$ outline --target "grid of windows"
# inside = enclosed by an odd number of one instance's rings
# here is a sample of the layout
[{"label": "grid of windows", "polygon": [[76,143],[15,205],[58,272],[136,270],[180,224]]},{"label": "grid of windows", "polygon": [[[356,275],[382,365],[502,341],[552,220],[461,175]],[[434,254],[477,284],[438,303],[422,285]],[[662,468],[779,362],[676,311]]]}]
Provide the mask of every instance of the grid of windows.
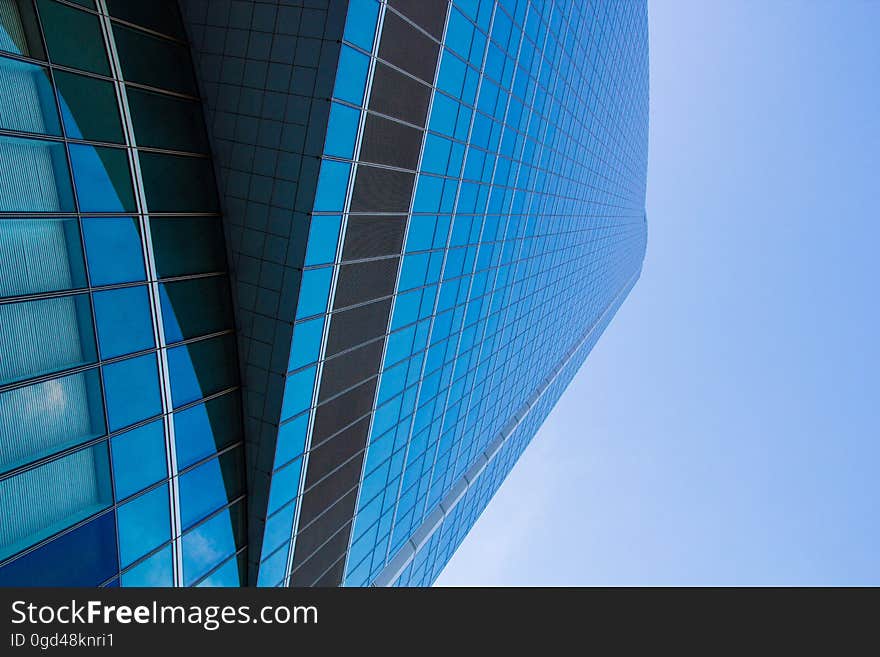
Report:
[{"label": "grid of windows", "polygon": [[[361,0],[349,6],[318,182],[285,397],[284,417],[296,422],[296,449],[308,448],[299,467],[300,510],[283,519],[296,527],[286,572],[281,559],[262,583],[319,584],[365,585],[387,576],[387,567],[451,493],[511,418],[526,414],[515,433],[430,540],[456,546],[592,347],[594,329],[640,270],[646,239],[644,204],[647,145],[647,25],[645,4],[526,0],[423,2]],[[419,552],[419,577],[410,569],[402,583],[430,583],[451,552],[439,552]],[[531,403],[540,379],[570,361],[536,404]],[[591,336],[573,355],[571,348]]]},{"label": "grid of windows", "polygon": [[237,367],[223,237],[204,124],[180,17],[174,2],[162,2],[161,11],[143,11],[146,4],[135,0],[0,0],[0,501],[0,584],[59,585],[238,585],[244,581],[244,472]]}]

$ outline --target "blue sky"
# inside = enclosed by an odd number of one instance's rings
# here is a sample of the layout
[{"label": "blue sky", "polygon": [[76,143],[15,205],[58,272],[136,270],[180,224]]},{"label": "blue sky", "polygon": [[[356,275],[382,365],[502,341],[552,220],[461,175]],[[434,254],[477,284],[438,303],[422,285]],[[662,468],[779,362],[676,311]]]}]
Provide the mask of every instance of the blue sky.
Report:
[{"label": "blue sky", "polygon": [[880,362],[877,264],[880,260],[880,37],[880,1],[660,1],[650,3],[651,127],[648,199],[649,243],[642,278],[548,420],[437,582],[441,585],[617,585],[880,584]]}]

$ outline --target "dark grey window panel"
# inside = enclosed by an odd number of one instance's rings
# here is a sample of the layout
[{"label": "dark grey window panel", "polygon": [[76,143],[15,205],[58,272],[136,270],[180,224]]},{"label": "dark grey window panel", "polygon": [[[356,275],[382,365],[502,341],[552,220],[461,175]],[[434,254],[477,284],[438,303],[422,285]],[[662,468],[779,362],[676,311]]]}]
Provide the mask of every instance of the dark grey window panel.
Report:
[{"label": "dark grey window panel", "polygon": [[[332,436],[371,411],[375,395],[377,379],[371,379],[358,387],[318,407],[315,414],[312,442],[313,447],[319,445]],[[363,435],[366,435],[366,427],[364,427]],[[311,463],[308,470],[311,474]]]},{"label": "dark grey window panel", "polygon": [[328,337],[327,357],[382,336],[386,333],[391,303],[391,299],[385,299],[380,301],[346,311],[333,314]]},{"label": "dark grey window panel", "polygon": [[448,2],[444,0],[390,0],[389,5],[438,39],[442,37]]},{"label": "dark grey window panel", "polygon": [[404,213],[408,212],[414,184],[414,174],[410,173],[361,165],[357,171],[351,204],[351,212],[375,212]]},{"label": "dark grey window panel", "polygon": [[382,62],[378,62],[375,69],[369,106],[371,110],[421,126],[425,126],[431,91],[428,86],[390,67]]},{"label": "dark grey window panel", "polygon": [[[332,507],[337,500],[353,488],[359,482],[363,457],[353,459],[341,467],[332,475],[306,491],[303,497],[300,519],[300,527],[305,527],[297,541],[296,553],[307,556],[324,541],[316,541],[310,544],[310,540],[315,533],[309,525],[319,516]],[[306,485],[309,486],[314,479],[307,473]],[[300,540],[304,535],[306,540]],[[329,537],[328,533],[323,540]],[[350,514],[347,519],[352,519]]]},{"label": "dark grey window panel", "polygon": [[420,32],[411,25],[393,13],[386,13],[379,50],[379,57],[399,68],[408,72],[429,83],[433,81],[439,49],[439,44]]},{"label": "dark grey window panel", "polygon": [[[344,570],[346,562],[344,558],[340,558],[333,566],[326,571],[324,575],[314,582],[313,586],[318,587],[335,587],[341,585],[344,575]],[[342,533],[348,535],[350,532],[350,528]]]},{"label": "dark grey window panel", "polygon": [[417,167],[423,132],[408,126],[373,114],[368,114],[365,124],[360,159],[364,161],[415,170]]},{"label": "dark grey window panel", "polygon": [[[340,463],[344,463],[366,448],[365,439],[369,426],[369,418],[365,418],[310,452],[308,469],[310,474],[315,480],[319,480],[333,471]],[[346,489],[340,490],[340,494],[344,493]],[[358,482],[351,482],[352,487]]]},{"label": "dark grey window panel", "polygon": [[[350,534],[351,520],[355,510],[357,491],[351,491],[323,516],[301,534],[296,546],[294,562],[299,567],[292,572],[291,586],[312,586],[319,578],[326,581],[322,576],[346,551]],[[326,586],[338,586],[341,582],[342,571],[337,570],[340,580],[327,582]]]},{"label": "dark grey window panel", "polygon": [[354,263],[341,266],[334,301],[334,309],[343,308],[390,295],[394,292],[397,277],[399,258],[385,258],[385,259]]},{"label": "dark grey window panel", "polygon": [[381,339],[373,342],[329,360],[324,363],[318,404],[333,396],[368,378],[376,376],[379,368],[384,343]]},{"label": "dark grey window panel", "polygon": [[395,254],[399,254],[402,250],[406,224],[406,216],[368,215],[351,215],[348,221],[343,252],[343,260],[352,260],[369,258]]},{"label": "dark grey window panel", "polygon": [[[341,559],[347,550],[350,527],[344,529],[340,527],[336,534],[324,545],[310,556],[292,572],[292,586],[339,586],[342,576],[341,569],[337,567],[331,568],[335,563]],[[331,573],[339,573],[333,577]]]}]

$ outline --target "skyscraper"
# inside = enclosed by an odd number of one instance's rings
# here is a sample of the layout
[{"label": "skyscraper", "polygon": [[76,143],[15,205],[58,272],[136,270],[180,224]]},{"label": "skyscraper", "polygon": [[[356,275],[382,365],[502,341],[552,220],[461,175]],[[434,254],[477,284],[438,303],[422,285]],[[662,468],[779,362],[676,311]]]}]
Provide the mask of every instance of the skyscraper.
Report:
[{"label": "skyscraper", "polygon": [[646,243],[645,197],[648,109],[648,51],[645,3],[575,0],[316,0],[260,2],[249,0],[0,0],[0,584],[115,585],[425,585],[433,581],[536,432],[639,276]]}]

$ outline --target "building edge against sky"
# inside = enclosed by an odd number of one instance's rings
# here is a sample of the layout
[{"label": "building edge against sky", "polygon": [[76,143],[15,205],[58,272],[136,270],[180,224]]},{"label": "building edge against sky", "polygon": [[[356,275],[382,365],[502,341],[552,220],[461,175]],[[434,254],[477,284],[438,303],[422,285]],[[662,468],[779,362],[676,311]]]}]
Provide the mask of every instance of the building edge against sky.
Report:
[{"label": "building edge against sky", "polygon": [[365,0],[283,3],[166,0],[146,6],[131,0],[0,0],[0,164],[0,348],[0,438],[0,584],[137,585],[425,585],[433,581],[529,442],[638,278],[645,249],[648,94],[647,12],[644,2]]}]

